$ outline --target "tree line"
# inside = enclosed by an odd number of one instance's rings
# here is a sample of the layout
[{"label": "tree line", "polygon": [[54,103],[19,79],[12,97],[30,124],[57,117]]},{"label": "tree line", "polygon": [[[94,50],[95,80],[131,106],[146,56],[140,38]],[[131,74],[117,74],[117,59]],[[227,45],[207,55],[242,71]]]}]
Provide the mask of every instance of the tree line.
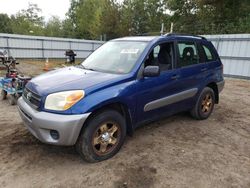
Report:
[{"label": "tree line", "polygon": [[196,34],[219,34],[242,33],[250,33],[250,0],[143,0],[125,0],[121,1],[113,0],[71,0],[70,6],[64,20],[60,20],[59,17],[53,16],[47,21],[41,16],[42,10],[35,4],[29,4],[28,8],[20,11],[14,15],[9,16],[5,14],[0,14],[0,33],[8,33],[60,37],[88,39],[110,39],[123,36],[136,35],[160,35],[161,25],[164,22],[164,31],[168,33],[172,22],[174,25],[173,32]]}]

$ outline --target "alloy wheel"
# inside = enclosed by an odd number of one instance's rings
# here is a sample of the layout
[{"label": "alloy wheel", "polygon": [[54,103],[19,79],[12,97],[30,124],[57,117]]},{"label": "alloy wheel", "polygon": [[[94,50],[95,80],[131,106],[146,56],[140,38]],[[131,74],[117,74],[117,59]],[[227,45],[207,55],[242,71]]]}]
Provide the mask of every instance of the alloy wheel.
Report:
[{"label": "alloy wheel", "polygon": [[94,150],[97,155],[105,155],[113,151],[113,150],[117,145],[119,141],[121,133],[121,131],[117,123],[111,122],[107,122],[102,124],[97,128],[92,140],[92,145]]},{"label": "alloy wheel", "polygon": [[202,101],[201,108],[202,112],[205,113],[209,113],[211,111],[212,107],[213,99],[210,93],[207,93],[203,99]]}]

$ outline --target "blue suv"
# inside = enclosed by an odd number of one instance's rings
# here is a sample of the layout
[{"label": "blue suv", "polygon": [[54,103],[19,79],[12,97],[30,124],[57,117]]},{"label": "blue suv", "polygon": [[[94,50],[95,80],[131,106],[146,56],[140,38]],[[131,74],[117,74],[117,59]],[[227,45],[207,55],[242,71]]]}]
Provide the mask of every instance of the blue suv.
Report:
[{"label": "blue suv", "polygon": [[219,93],[224,88],[223,66],[217,52],[211,42],[207,41],[204,37],[186,35],[168,34],[163,36],[153,36],[128,37],[112,40],[106,43],[94,52],[80,65],[55,70],[39,76],[33,79],[27,84],[22,96],[18,101],[18,107],[21,117],[29,131],[41,142],[58,145],[75,145],[78,152],[87,162],[95,162],[107,159],[115,155],[124,143],[125,136],[132,133],[139,126],[158,119],[164,116],[168,116],[183,111],[189,111],[192,116],[199,120],[207,119],[213,111],[214,105],[219,102]]}]

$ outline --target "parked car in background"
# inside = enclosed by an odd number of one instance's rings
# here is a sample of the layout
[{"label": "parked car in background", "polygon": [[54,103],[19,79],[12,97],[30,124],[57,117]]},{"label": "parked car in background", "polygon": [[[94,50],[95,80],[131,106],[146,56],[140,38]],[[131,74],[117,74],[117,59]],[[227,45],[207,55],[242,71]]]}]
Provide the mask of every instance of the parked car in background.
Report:
[{"label": "parked car in background", "polygon": [[42,142],[57,145],[75,145],[80,155],[88,162],[95,162],[107,159],[115,155],[123,145],[126,134],[131,134],[138,127],[146,123],[183,111],[189,111],[193,117],[199,120],[208,119],[214,108],[214,104],[219,103],[219,94],[224,85],[223,72],[223,66],[217,52],[211,42],[207,41],[204,37],[172,34],[162,36],[148,37],[128,37],[116,39],[106,43],[89,56],[80,66],[68,67],[43,74],[33,79],[27,84],[22,97],[18,102],[18,108],[24,123],[32,134]]}]

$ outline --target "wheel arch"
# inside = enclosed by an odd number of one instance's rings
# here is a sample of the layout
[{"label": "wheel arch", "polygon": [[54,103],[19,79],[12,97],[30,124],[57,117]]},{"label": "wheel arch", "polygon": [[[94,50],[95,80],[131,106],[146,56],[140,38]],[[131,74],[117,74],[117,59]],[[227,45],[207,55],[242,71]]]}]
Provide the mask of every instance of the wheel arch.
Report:
[{"label": "wheel arch", "polygon": [[94,118],[97,114],[101,113],[106,110],[114,110],[120,113],[125,119],[126,123],[127,133],[128,135],[132,135],[134,130],[132,121],[132,117],[131,112],[128,106],[120,102],[115,102],[111,103],[105,104],[102,106],[100,106],[94,109],[89,116],[85,122],[82,128],[83,130],[88,121],[89,121]]},{"label": "wheel arch", "polygon": [[218,104],[219,102],[219,93],[217,85],[215,82],[210,82],[210,83],[206,85],[208,87],[212,89],[213,89],[215,96],[215,103]]}]

